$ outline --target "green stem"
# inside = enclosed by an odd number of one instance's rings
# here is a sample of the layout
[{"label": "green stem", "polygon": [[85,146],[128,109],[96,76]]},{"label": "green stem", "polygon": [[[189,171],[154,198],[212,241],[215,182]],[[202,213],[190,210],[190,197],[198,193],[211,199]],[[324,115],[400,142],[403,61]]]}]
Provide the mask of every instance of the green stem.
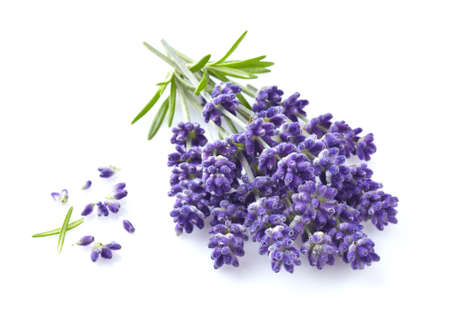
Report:
[{"label": "green stem", "polygon": [[188,122],[190,122],[190,116],[187,103],[186,94],[183,87],[182,86],[178,86],[181,98],[181,104],[185,121]]},{"label": "green stem", "polygon": [[[32,235],[33,238],[50,236],[59,234],[61,229],[59,228],[55,228],[55,229],[40,233],[39,233]],[[84,222],[84,218],[81,218],[81,219],[74,221],[68,225],[67,230],[71,230],[80,225]]]},{"label": "green stem", "polygon": [[245,156],[241,153],[240,155],[240,159],[242,166],[244,169],[251,183],[254,179],[255,179],[255,177],[252,170],[250,165],[248,162],[248,161]]},{"label": "green stem", "polygon": [[58,246],[57,247],[58,253],[61,253],[64,243],[65,237],[69,223],[73,210],[73,206],[71,206],[68,211],[63,222],[62,226],[60,230],[58,242]]},{"label": "green stem", "polygon": [[171,66],[175,68],[177,68],[176,64],[172,61],[165,55],[155,48],[149,44],[145,42],[143,44],[153,53],[165,62]]}]

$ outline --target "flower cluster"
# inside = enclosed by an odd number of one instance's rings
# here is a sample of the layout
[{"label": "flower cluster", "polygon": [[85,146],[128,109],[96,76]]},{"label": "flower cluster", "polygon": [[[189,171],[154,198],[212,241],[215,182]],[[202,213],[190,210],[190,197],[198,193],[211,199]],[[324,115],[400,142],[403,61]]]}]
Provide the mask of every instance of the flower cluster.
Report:
[{"label": "flower cluster", "polygon": [[382,185],[372,180],[373,173],[366,163],[376,151],[373,134],[362,135],[362,128],[353,128],[343,121],[334,121],[332,115],[328,113],[308,120],[305,109],[309,101],[300,98],[300,94],[296,93],[285,98],[282,90],[275,86],[264,88],[257,93],[252,110],[246,109],[236,97],[241,90],[239,86],[229,83],[216,85],[212,93],[211,101],[204,101],[203,114],[205,122],[212,120],[222,131],[226,131],[223,120],[237,124],[244,129],[239,132],[230,127],[229,136],[216,141],[208,142],[199,124],[189,122],[180,124],[173,128],[171,143],[175,145],[175,152],[169,155],[168,165],[172,168],[170,196],[176,197],[174,208],[171,212],[177,234],[193,232],[194,227],[200,229],[209,224],[210,237],[208,246],[212,249],[211,257],[216,268],[226,265],[238,266],[240,257],[244,255],[244,243],[250,239],[259,244],[259,254],[268,256],[273,271],[278,272],[283,268],[291,273],[300,263],[303,254],[311,266],[321,269],[327,265],[333,265],[338,257],[355,269],[361,269],[380,259],[374,250],[374,244],[363,231],[365,221],[382,231],[389,223],[397,223],[397,198],[381,190]]},{"label": "flower cluster", "polygon": [[93,213],[96,206],[97,212],[99,216],[107,216],[111,213],[115,214],[119,212],[121,205],[119,201],[127,196],[128,194],[125,183],[119,183],[114,185],[112,194],[106,197],[107,201],[99,201],[96,203],[88,203],[84,208],[81,214],[83,216],[87,216]]},{"label": "flower cluster", "polygon": [[[99,242],[95,243],[91,248],[91,252],[90,257],[93,262],[97,261],[99,257],[110,260],[113,256],[113,251],[119,250],[123,247],[118,243],[113,241],[105,245]],[[94,242],[94,236],[88,235],[81,238],[76,244],[82,246],[87,246]]]}]

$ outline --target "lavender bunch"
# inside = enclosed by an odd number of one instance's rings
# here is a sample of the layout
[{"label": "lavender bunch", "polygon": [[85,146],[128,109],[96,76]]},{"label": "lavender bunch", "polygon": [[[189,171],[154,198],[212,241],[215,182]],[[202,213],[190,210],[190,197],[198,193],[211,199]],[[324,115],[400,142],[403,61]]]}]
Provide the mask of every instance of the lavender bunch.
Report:
[{"label": "lavender bunch", "polygon": [[[243,60],[226,60],[244,38],[245,32],[226,54],[216,62],[210,62],[210,54],[195,62],[163,41],[167,56],[147,44],[149,49],[171,66],[173,70],[150,102],[136,117],[133,123],[147,113],[160,97],[170,82],[171,86],[170,94],[157,113],[149,133],[149,140],[155,135],[168,112],[168,125],[172,125],[176,96],[180,96],[184,121],[172,128],[171,142],[175,151],[168,156],[168,164],[172,171],[169,196],[176,198],[174,207],[170,214],[174,221],[176,234],[189,233],[208,226],[210,234],[208,247],[212,249],[211,257],[216,269],[226,265],[239,266],[239,260],[244,254],[245,242],[251,240],[259,244],[259,254],[268,256],[273,271],[278,272],[282,269],[291,272],[306,258],[310,265],[320,269],[334,264],[339,257],[354,269],[362,269],[379,260],[374,248],[374,243],[364,232],[364,225],[371,224],[382,231],[387,225],[397,223],[397,198],[383,191],[381,184],[372,180],[373,173],[366,163],[376,151],[373,133],[363,134],[362,128],[354,128],[342,121],[335,121],[330,113],[308,119],[305,108],[310,104],[297,93],[287,96],[276,86],[265,87],[257,91],[253,87],[240,85],[229,78],[252,79],[273,64],[263,61],[264,56]],[[190,109],[203,116],[204,126],[190,120]]]}]

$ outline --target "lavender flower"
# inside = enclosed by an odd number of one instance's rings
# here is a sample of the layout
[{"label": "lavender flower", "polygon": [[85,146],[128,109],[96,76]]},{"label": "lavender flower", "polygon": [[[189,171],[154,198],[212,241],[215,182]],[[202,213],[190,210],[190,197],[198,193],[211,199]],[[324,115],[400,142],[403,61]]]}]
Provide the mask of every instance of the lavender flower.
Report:
[{"label": "lavender flower", "polygon": [[205,130],[197,123],[185,122],[187,123],[180,122],[177,126],[172,128],[173,135],[170,141],[173,144],[180,145],[184,147],[187,145],[188,139],[192,146],[204,146],[207,141],[206,137],[204,136]]},{"label": "lavender flower", "polygon": [[367,161],[371,159],[370,155],[375,153],[376,151],[376,147],[374,143],[373,144],[374,139],[374,135],[373,134],[369,134],[359,139],[356,145],[356,153],[358,157],[362,160],[366,160]]},{"label": "lavender flower", "polygon": [[301,253],[307,255],[310,265],[322,269],[326,264],[333,265],[335,261],[335,257],[338,252],[336,246],[334,245],[330,236],[321,231],[318,231],[311,235],[308,241],[303,244],[300,249]]},{"label": "lavender flower", "polygon": [[118,202],[105,202],[106,205],[109,211],[113,213],[118,213],[118,212],[120,208],[120,203]]},{"label": "lavender flower", "polygon": [[121,249],[121,245],[119,243],[112,241],[113,242],[109,243],[106,245],[104,246],[112,250],[119,250]]},{"label": "lavender flower", "polygon": [[86,216],[91,214],[92,213],[95,206],[95,204],[94,203],[90,203],[86,205],[81,214],[82,216]]},{"label": "lavender flower", "polygon": [[233,162],[226,158],[222,156],[216,156],[218,157],[211,156],[203,162],[204,173],[203,174],[203,181],[207,192],[217,195],[223,195],[228,192],[229,192],[234,182],[236,175],[236,166]]},{"label": "lavender flower", "polygon": [[89,236],[85,236],[80,239],[76,244],[82,246],[86,246],[90,244],[94,241],[94,236],[88,235]]},{"label": "lavender flower", "polygon": [[306,182],[314,179],[314,169],[310,161],[304,154],[296,152],[297,153],[292,153],[285,157],[281,159],[278,163],[278,167],[276,171],[273,176],[275,179],[279,180],[285,184],[289,188],[293,191],[297,190],[298,186]]},{"label": "lavender flower", "polygon": [[92,250],[90,256],[91,260],[94,262],[96,262],[98,260],[99,256],[99,251],[100,253],[99,249],[96,248]]},{"label": "lavender flower", "polygon": [[289,97],[284,101],[283,100],[284,113],[290,120],[294,121],[294,122],[298,120],[297,117],[299,117],[306,116],[306,112],[303,109],[309,104],[308,100],[299,99],[300,95],[299,93],[295,93]]},{"label": "lavender flower", "polygon": [[97,205],[98,213],[99,216],[109,216],[109,212],[108,208],[105,203],[101,202],[99,202],[95,205]]},{"label": "lavender flower", "polygon": [[86,183],[82,186],[82,190],[86,190],[90,188],[92,184],[92,182],[93,181],[90,180],[86,181]]},{"label": "lavender flower", "polygon": [[101,257],[107,259],[111,259],[113,255],[112,250],[110,248],[106,247],[102,247],[100,251],[100,253]]},{"label": "lavender flower", "polygon": [[210,119],[219,126],[221,125],[222,108],[235,115],[239,105],[240,105],[240,101],[236,98],[235,94],[237,93],[237,87],[228,82],[225,86],[221,85],[217,85],[214,90],[212,94],[213,101],[207,102],[203,109],[203,117],[207,123]]},{"label": "lavender flower", "polygon": [[51,193],[52,198],[56,201],[58,201],[62,203],[62,204],[67,203],[68,199],[68,190],[66,189],[62,189],[60,193],[56,192]]},{"label": "lavender flower", "polygon": [[118,170],[119,169],[113,166],[108,166],[110,167],[102,167],[98,168],[98,170],[100,173],[100,177],[103,178],[108,178],[114,175]]},{"label": "lavender flower", "polygon": [[305,127],[306,131],[311,134],[315,134],[318,138],[320,138],[325,134],[327,133],[331,125],[332,114],[328,113],[326,114],[318,116],[320,117],[312,118]]},{"label": "lavender flower", "polygon": [[272,87],[267,87],[260,90],[257,94],[256,98],[256,102],[253,106],[252,110],[256,113],[265,110],[273,106],[278,106],[280,103],[282,99],[283,91],[277,88],[279,87],[275,86],[270,86]]},{"label": "lavender flower", "polygon": [[125,219],[124,221],[123,219],[123,226],[125,230],[129,233],[133,233],[135,232],[135,228],[130,221]]},{"label": "lavender flower", "polygon": [[391,195],[387,194],[382,191],[371,191],[366,193],[361,197],[361,201],[359,207],[362,217],[366,220],[370,219],[375,226],[380,230],[382,230],[390,223],[397,224],[397,220],[396,216],[397,212],[395,208],[398,203],[398,198]]}]

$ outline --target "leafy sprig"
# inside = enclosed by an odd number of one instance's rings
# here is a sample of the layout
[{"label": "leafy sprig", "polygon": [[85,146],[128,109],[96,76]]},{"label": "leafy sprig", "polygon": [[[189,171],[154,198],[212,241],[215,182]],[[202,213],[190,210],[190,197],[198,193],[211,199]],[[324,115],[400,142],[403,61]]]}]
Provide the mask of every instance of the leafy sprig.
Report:
[{"label": "leafy sprig", "polygon": [[[147,43],[143,43],[149,50],[173,68],[173,70],[167,75],[165,80],[157,84],[158,89],[149,102],[136,116],[133,120],[132,125],[148,113],[156,103],[160,100],[169,84],[170,86],[170,93],[160,106],[152,121],[148,135],[149,141],[157,134],[166,116],[169,127],[172,125],[173,119],[177,109],[176,104],[177,95],[181,98],[181,107],[187,121],[189,118],[189,112],[186,104],[193,102],[194,104],[199,101],[200,96],[209,97],[217,81],[224,82],[230,81],[236,83],[232,78],[243,79],[253,79],[257,78],[259,74],[270,72],[269,68],[274,63],[263,60],[267,57],[263,55],[248,59],[242,60],[228,60],[242,41],[247,33],[246,30],[233,44],[226,54],[216,61],[211,61],[211,55],[207,54],[197,61],[192,59],[168,45],[163,39],[162,42],[168,54],[166,55]],[[241,86],[243,94],[251,97],[255,97],[256,90],[253,86]],[[237,97],[245,108],[252,109],[244,95],[239,93]],[[245,111],[240,111],[241,114],[245,115]]]}]

